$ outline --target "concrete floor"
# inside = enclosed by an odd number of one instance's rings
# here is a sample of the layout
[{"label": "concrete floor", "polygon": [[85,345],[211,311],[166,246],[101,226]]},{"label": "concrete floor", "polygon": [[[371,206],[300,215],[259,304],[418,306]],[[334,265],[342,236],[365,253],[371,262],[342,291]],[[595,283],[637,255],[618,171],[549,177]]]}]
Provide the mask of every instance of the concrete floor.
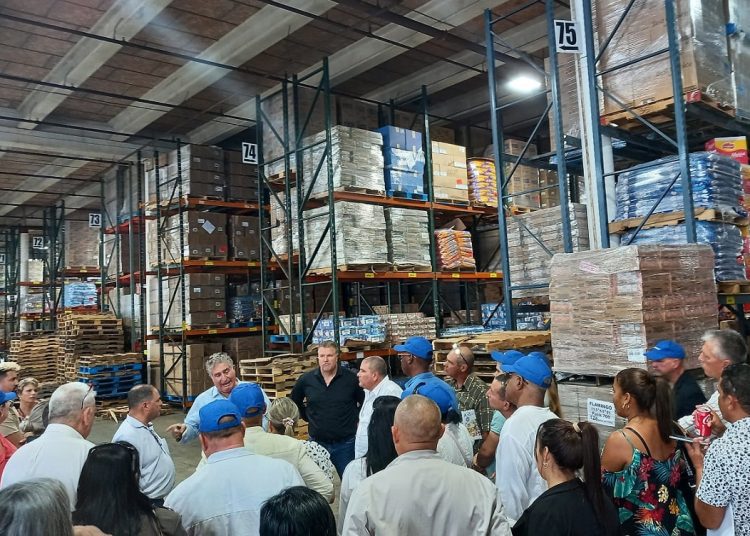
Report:
[{"label": "concrete floor", "polygon": [[[181,423],[185,414],[181,412],[177,412],[161,416],[153,422],[156,432],[167,439],[176,470],[176,484],[180,483],[193,473],[201,457],[200,443],[197,439],[186,445],[177,444],[166,432],[166,428],[172,424]],[[91,442],[98,444],[111,441],[114,434],[121,423],[108,419],[97,419],[88,438]],[[336,495],[336,500],[331,506],[335,516],[338,517],[338,497],[340,489],[340,481],[336,475],[334,484]]]}]

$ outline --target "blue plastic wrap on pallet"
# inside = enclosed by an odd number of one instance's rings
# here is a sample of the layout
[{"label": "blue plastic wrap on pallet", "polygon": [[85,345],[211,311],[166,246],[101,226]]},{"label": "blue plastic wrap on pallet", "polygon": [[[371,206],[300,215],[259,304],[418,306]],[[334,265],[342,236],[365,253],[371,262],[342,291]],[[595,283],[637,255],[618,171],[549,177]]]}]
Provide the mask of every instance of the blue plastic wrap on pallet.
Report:
[{"label": "blue plastic wrap on pallet", "polygon": [[95,283],[91,282],[66,282],[63,294],[63,304],[65,308],[97,305],[97,291]]},{"label": "blue plastic wrap on pallet", "polygon": [[501,304],[495,303],[481,303],[482,322],[485,327],[498,330],[507,330],[507,324],[505,316],[505,312]]},{"label": "blue plastic wrap on pallet", "polygon": [[387,191],[398,191],[412,193],[424,193],[424,185],[423,176],[414,173],[402,171],[391,170],[385,169],[385,185]]},{"label": "blue plastic wrap on pallet", "polygon": [[[710,209],[717,209],[723,212],[745,216],[746,212],[742,207],[742,181],[739,163],[727,157],[707,152],[690,153],[689,163],[694,206]],[[672,156],[652,162],[639,165],[619,174],[616,189],[617,210],[615,219],[620,220],[645,216],[679,173],[680,164],[677,156]],[[682,189],[679,177],[653,212],[663,213],[683,210]]]},{"label": "blue plastic wrap on pallet", "polygon": [[[715,275],[718,280],[724,281],[745,279],[744,268],[741,259],[743,240],[740,230],[736,225],[719,222],[696,221],[697,242],[711,245],[715,255]],[[686,243],[686,232],[684,223],[672,226],[643,229],[637,234],[632,242],[633,245],[642,244],[664,244],[669,245]],[[632,229],[623,235],[621,240],[623,244],[628,243],[634,233]]]},{"label": "blue plastic wrap on pallet", "polygon": [[425,166],[425,156],[422,149],[414,150],[408,150],[393,148],[384,148],[384,157],[385,169],[411,172],[419,175],[423,175]]},{"label": "blue plastic wrap on pallet", "polygon": [[[345,318],[339,318],[339,344],[344,345],[347,340],[359,340],[377,343],[385,342],[386,336],[386,329],[381,317],[376,315],[364,315],[359,317]],[[325,319],[321,319],[313,333],[313,343],[316,344],[328,340],[332,340],[334,336],[334,330],[333,319],[329,318]]]}]

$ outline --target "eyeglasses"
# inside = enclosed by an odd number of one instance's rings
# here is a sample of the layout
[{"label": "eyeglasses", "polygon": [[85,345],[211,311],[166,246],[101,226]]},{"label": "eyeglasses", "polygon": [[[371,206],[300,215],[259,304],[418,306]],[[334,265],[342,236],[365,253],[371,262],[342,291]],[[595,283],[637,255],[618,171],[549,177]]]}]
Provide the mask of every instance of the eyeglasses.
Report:
[{"label": "eyeglasses", "polygon": [[81,411],[83,411],[86,399],[93,389],[93,384],[89,384],[88,390],[82,399],[81,406]]},{"label": "eyeglasses", "polygon": [[467,361],[464,357],[461,352],[461,348],[458,344],[454,343],[452,346],[452,351],[454,352],[463,360],[467,367],[469,366],[468,362]]}]

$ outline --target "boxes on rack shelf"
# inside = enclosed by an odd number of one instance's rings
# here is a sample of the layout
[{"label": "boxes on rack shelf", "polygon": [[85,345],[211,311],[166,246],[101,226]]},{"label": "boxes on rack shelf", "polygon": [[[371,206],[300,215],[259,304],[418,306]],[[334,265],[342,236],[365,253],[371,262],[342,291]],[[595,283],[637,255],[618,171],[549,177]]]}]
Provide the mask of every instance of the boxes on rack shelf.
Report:
[{"label": "boxes on rack shelf", "polygon": [[705,149],[707,152],[716,153],[730,158],[744,165],[750,164],[748,157],[748,145],[746,136],[738,136],[734,137],[729,137],[715,138],[710,140],[705,143]]},{"label": "boxes on rack shelf", "polygon": [[65,239],[64,243],[65,255],[65,266],[74,268],[91,267],[99,267],[99,251],[100,229],[89,226],[88,221],[78,221],[66,220],[64,224],[65,228]]},{"label": "boxes on rack shelf", "polygon": [[260,259],[260,241],[259,237],[260,229],[259,219],[256,217],[234,215],[229,218],[230,257],[235,260],[251,260],[256,261]]},{"label": "boxes on rack shelf", "polygon": [[[374,205],[340,201],[334,203],[336,238],[336,253],[338,267],[358,265],[382,265],[387,263],[388,251],[386,236],[386,225],[383,207]],[[329,206],[304,211],[306,244],[317,244],[329,224]],[[310,266],[311,270],[331,270],[331,256],[330,235],[327,231],[323,242]]]},{"label": "boxes on rack shelf", "polygon": [[[185,324],[188,329],[204,326],[223,326],[227,323],[226,308],[226,278],[225,274],[207,273],[191,273],[184,276],[185,312]],[[156,278],[149,279],[149,322],[151,329],[158,329],[159,323],[159,285],[161,285],[162,301],[162,312],[165,322],[165,329],[182,329],[182,295],[179,276],[169,276],[163,278],[160,283]]]},{"label": "boxes on rack shelf", "polygon": [[397,313],[381,314],[380,317],[382,322],[385,327],[385,341],[392,345],[400,343],[412,336],[421,336],[431,340],[435,338],[436,334],[436,323],[434,317],[427,317],[421,312],[415,312],[411,313]]},{"label": "boxes on rack shelf", "polygon": [[[558,70],[557,77],[560,88],[560,108],[562,120],[563,135],[581,139],[581,132],[579,113],[579,101],[576,76],[576,65],[578,56],[574,54],[557,54]],[[550,146],[551,151],[555,151],[557,142],[556,119],[553,107],[548,114],[549,124]],[[544,64],[546,73],[551,72],[550,59],[545,57]],[[552,99],[551,92],[548,96],[548,100]],[[565,144],[568,148],[571,144]]]},{"label": "boxes on rack shelf", "polygon": [[[504,164],[504,172],[507,183],[506,190],[506,195],[512,195],[507,201],[513,205],[526,208],[540,208],[540,201],[539,188],[539,172],[538,168],[525,165],[518,165],[512,175],[508,178],[516,162],[512,159]],[[520,156],[526,141],[508,138],[504,140],[504,152],[509,155]],[[530,158],[537,155],[536,145],[531,143],[522,158]]]},{"label": "boxes on rack shelf", "polygon": [[717,328],[717,296],[713,270],[714,256],[709,245],[690,245],[676,246],[647,245],[555,255],[552,261],[550,287],[550,301],[552,341],[556,370],[586,375],[613,376],[623,368],[632,367],[647,368],[643,352],[661,338],[675,340],[685,348],[687,357],[684,361],[687,368],[696,368],[702,343],[700,339],[705,330]]},{"label": "boxes on rack shelf", "polygon": [[466,161],[466,147],[434,141],[431,143],[432,155],[433,181],[433,191],[435,200],[454,201],[469,203],[468,181],[468,175]]},{"label": "boxes on rack shelf", "polygon": [[211,378],[205,368],[205,361],[213,354],[222,351],[222,343],[196,343],[184,344],[184,353],[182,353],[182,344],[165,343],[163,352],[165,377],[167,388],[167,394],[171,396],[182,396],[182,389],[183,369],[182,358],[186,363],[187,396],[196,396],[212,386]]},{"label": "boxes on rack shelf", "polygon": [[156,184],[158,180],[159,188],[159,199],[163,202],[179,197],[180,193],[184,196],[205,197],[223,199],[226,185],[223,150],[217,147],[194,145],[186,145],[161,156],[159,166],[149,166],[145,172],[146,198],[150,203],[156,202],[157,198]]},{"label": "boxes on rack shelf", "polygon": [[[720,105],[734,106],[734,96],[726,33],[726,23],[723,0],[680,0],[675,2],[683,87],[685,93],[696,90]],[[626,0],[597,0],[593,2],[595,27],[601,43],[612,34],[617,25],[618,29],[601,58],[600,69],[604,71],[668,46],[665,6],[659,2],[637,2],[619,25],[624,11],[631,3]],[[603,91],[603,111],[604,115],[624,111],[624,104],[630,108],[662,102],[669,103],[673,97],[670,54],[658,54],[630,66],[607,72],[600,77]]]},{"label": "boxes on rack shelf", "polygon": [[467,162],[468,172],[468,182],[469,200],[472,205],[498,207],[497,181],[495,165],[493,160],[489,158],[469,158]]},{"label": "boxes on rack shelf", "polygon": [[415,268],[424,268],[429,270],[431,266],[429,224],[427,211],[388,207],[384,209],[386,225],[386,232],[388,251],[387,259],[396,269]]},{"label": "boxes on rack shelf", "polygon": [[385,169],[385,183],[386,191],[393,192],[415,193],[420,194],[424,193],[424,184],[423,180],[425,163],[425,157],[422,145],[422,138],[421,133],[392,126],[386,126],[377,130],[383,137],[383,146]]},{"label": "boxes on rack shelf", "polygon": [[270,200],[271,244],[274,252],[279,256],[286,256],[289,254],[288,247],[289,241],[288,234],[290,230],[293,250],[292,254],[296,256],[299,252],[299,237],[297,188],[290,188],[290,210],[291,220],[287,218],[286,211],[287,200],[285,192],[279,192],[275,195],[270,195]]},{"label": "boxes on rack shelf", "polygon": [[244,336],[246,337],[228,338],[222,339],[222,345],[223,351],[227,353],[233,358],[236,363],[244,359],[251,359],[263,356],[263,343],[261,337],[257,336]]},{"label": "boxes on rack shelf", "polygon": [[[227,215],[222,213],[202,212],[190,210],[182,213],[182,222],[180,222],[180,215],[176,214],[169,217],[162,228],[163,235],[161,239],[162,259],[163,264],[176,264],[185,259],[205,259],[224,260],[228,259]],[[157,262],[157,225],[149,221],[146,226],[147,236],[147,253],[150,266],[155,266]],[[180,236],[182,232],[184,248],[180,253]]]},{"label": "boxes on rack shelf", "polygon": [[450,229],[439,229],[435,231],[437,253],[440,270],[476,270],[476,265],[473,253],[472,242],[470,232],[466,230]]},{"label": "boxes on rack shelf", "polygon": [[227,156],[227,179],[225,191],[227,199],[231,201],[243,201],[258,202],[258,182],[257,165],[247,164],[243,163],[241,152],[237,151],[224,151]]},{"label": "boxes on rack shelf", "polygon": [[[380,316],[376,315],[363,315],[356,317],[339,319],[339,344],[344,347],[348,341],[363,341],[377,343],[383,343],[386,339],[386,335],[385,326]],[[312,343],[316,344],[333,339],[334,335],[334,328],[333,319],[330,318],[326,319],[321,319],[313,333]]]}]

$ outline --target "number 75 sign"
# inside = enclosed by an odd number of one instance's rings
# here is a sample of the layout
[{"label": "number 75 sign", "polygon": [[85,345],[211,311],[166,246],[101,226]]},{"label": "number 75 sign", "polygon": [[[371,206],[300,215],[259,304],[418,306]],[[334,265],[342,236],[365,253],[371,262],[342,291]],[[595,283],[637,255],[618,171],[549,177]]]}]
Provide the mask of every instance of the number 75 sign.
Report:
[{"label": "number 75 sign", "polygon": [[575,21],[563,20],[554,20],[555,29],[556,51],[559,53],[581,53],[581,36]]}]

